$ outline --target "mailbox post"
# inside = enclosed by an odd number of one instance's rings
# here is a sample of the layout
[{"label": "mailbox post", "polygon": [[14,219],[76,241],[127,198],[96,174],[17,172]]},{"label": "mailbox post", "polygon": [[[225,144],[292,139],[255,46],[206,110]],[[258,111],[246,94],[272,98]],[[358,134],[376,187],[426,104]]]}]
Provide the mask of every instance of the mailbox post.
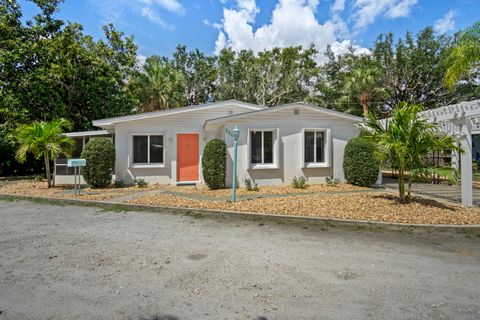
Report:
[{"label": "mailbox post", "polygon": [[[69,167],[73,167],[74,169],[74,193],[75,195],[80,194],[81,180],[81,167],[85,167],[86,165],[86,160],[84,159],[68,159],[67,166]],[[78,176],[78,185],[77,182],[77,174]]]}]

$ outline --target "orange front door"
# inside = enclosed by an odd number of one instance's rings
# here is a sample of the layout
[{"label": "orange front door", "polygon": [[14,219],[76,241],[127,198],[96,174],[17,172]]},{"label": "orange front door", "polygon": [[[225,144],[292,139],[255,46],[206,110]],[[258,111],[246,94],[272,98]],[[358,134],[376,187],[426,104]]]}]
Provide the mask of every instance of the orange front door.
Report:
[{"label": "orange front door", "polygon": [[177,134],[177,181],[197,181],[199,178],[199,138],[198,134]]}]

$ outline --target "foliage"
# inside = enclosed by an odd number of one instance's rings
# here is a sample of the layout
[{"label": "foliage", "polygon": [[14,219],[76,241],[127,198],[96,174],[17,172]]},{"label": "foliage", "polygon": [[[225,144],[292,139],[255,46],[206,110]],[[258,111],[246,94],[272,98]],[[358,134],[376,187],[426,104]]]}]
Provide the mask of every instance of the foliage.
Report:
[{"label": "foliage", "polygon": [[361,138],[354,138],[349,141],[345,147],[344,153],[343,166],[345,177],[348,182],[355,185],[364,186],[370,186],[375,183],[378,178],[380,167],[380,162],[375,155],[376,149],[375,145],[372,141],[368,141]]},{"label": "foliage", "polygon": [[226,168],[226,164],[227,150],[225,142],[219,139],[214,139],[207,142],[205,146],[202,158],[202,167],[203,177],[208,187],[213,190],[218,189],[225,188]]},{"label": "foliage", "polygon": [[447,64],[448,68],[445,74],[445,81],[449,89],[453,90],[460,80],[473,73],[473,78],[478,80],[480,63],[480,22],[477,22],[472,26],[459,33],[457,43],[449,50],[447,58]]},{"label": "foliage", "polygon": [[293,188],[301,189],[305,189],[307,186],[307,181],[305,177],[303,176],[298,177],[298,179],[295,175],[292,181],[292,184]]},{"label": "foliage", "polygon": [[245,186],[248,192],[249,191],[259,191],[259,189],[258,185],[255,181],[254,179],[250,179],[246,178],[247,179],[244,179]]},{"label": "foliage", "polygon": [[338,178],[330,177],[326,177],[326,183],[327,185],[336,187],[337,186],[341,183],[341,180]]},{"label": "foliage", "polygon": [[86,160],[86,167],[82,170],[82,174],[88,184],[94,188],[102,187],[106,187],[112,183],[112,177],[115,167],[115,148],[112,142],[109,138],[100,137],[98,138],[92,138],[86,145],[80,156]]},{"label": "foliage", "polygon": [[121,180],[115,180],[114,183],[114,187],[117,188],[125,188],[126,186],[125,181]]},{"label": "foliage", "polygon": [[25,162],[27,159],[27,154],[32,153],[36,159],[44,159],[45,164],[48,187],[52,187],[52,180],[50,166],[50,162],[56,159],[63,154],[69,155],[73,150],[74,144],[74,140],[64,135],[63,128],[70,128],[71,126],[70,122],[64,119],[60,119],[49,122],[41,121],[26,125],[20,125],[15,132],[15,137],[18,142],[20,147],[16,150],[16,159],[20,162]]},{"label": "foliage", "polygon": [[[402,202],[410,199],[411,193],[411,184],[421,176],[434,171],[444,177],[452,177],[456,176],[453,168],[437,168],[429,166],[426,157],[433,152],[443,152],[448,149],[464,152],[457,145],[454,138],[449,135],[442,135],[438,132],[435,124],[429,122],[421,116],[422,106],[418,104],[412,104],[402,103],[394,110],[391,118],[386,120],[385,125],[373,115],[371,113],[366,121],[366,125],[369,130],[364,137],[375,142],[378,149],[377,156],[385,162],[390,163],[391,167],[395,168],[398,172],[399,195]],[[405,181],[407,172],[414,173],[408,176],[407,194],[405,196]]]},{"label": "foliage", "polygon": [[147,59],[140,72],[135,80],[135,87],[137,91],[140,104],[139,111],[145,112],[173,108],[183,106],[185,102],[185,82],[184,75],[179,70],[175,69],[173,64],[165,58],[161,58],[156,56],[153,56]]},{"label": "foliage", "polygon": [[140,188],[145,188],[148,186],[148,182],[145,179],[141,178],[137,178],[139,179],[135,179],[135,184]]}]

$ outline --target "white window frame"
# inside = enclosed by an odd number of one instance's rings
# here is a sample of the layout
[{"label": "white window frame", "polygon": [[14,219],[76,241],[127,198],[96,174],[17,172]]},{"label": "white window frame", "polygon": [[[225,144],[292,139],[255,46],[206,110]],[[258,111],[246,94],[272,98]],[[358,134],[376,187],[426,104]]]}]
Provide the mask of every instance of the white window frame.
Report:
[{"label": "white window frame", "polygon": [[[331,153],[331,136],[330,129],[326,128],[302,128],[302,145],[301,160],[304,168],[329,168],[331,164],[330,165]],[[325,148],[324,153],[325,157],[323,162],[316,162],[316,153],[314,156],[315,162],[305,162],[305,132],[324,132],[325,136]],[[316,136],[314,142],[314,152],[316,152]]]},{"label": "white window frame", "polygon": [[[279,169],[279,128],[248,128],[247,135],[247,150],[248,148],[247,157],[247,162],[250,169]],[[251,131],[261,131],[265,132],[266,131],[273,132],[273,163],[266,164],[262,163],[251,163]],[[263,147],[264,149],[264,143],[263,139],[264,135],[262,133],[262,161],[263,163],[264,152]]]},{"label": "white window frame", "polygon": [[[166,157],[166,134],[161,132],[157,133],[131,133],[129,137],[128,160],[129,168],[164,168],[166,160],[165,155]],[[133,152],[133,136],[148,136],[147,143],[147,157],[148,163],[134,163],[133,161],[134,157]],[[163,163],[150,163],[150,136],[163,136]]]}]

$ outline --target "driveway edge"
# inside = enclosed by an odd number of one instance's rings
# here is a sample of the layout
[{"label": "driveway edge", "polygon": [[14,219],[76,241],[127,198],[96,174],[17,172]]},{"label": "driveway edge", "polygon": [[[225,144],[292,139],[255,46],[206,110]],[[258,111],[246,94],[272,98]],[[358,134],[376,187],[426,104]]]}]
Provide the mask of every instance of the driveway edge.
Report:
[{"label": "driveway edge", "polygon": [[432,229],[439,230],[443,229],[447,230],[458,229],[480,229],[480,224],[460,225],[430,224],[418,224],[394,223],[377,221],[357,220],[351,220],[335,218],[304,216],[298,216],[282,215],[226,210],[195,208],[164,206],[158,206],[135,204],[120,203],[109,201],[99,201],[76,199],[26,196],[28,195],[0,194],[0,200],[14,201],[15,200],[25,200],[33,202],[60,205],[73,205],[99,207],[106,210],[119,211],[136,211],[159,212],[166,209],[170,211],[169,213],[190,215],[195,216],[199,214],[204,214],[211,217],[222,217],[251,218],[256,219],[260,218],[285,222],[314,222],[329,225],[336,225],[366,227],[374,227],[387,228],[393,230],[402,230],[405,228],[411,228]]}]

